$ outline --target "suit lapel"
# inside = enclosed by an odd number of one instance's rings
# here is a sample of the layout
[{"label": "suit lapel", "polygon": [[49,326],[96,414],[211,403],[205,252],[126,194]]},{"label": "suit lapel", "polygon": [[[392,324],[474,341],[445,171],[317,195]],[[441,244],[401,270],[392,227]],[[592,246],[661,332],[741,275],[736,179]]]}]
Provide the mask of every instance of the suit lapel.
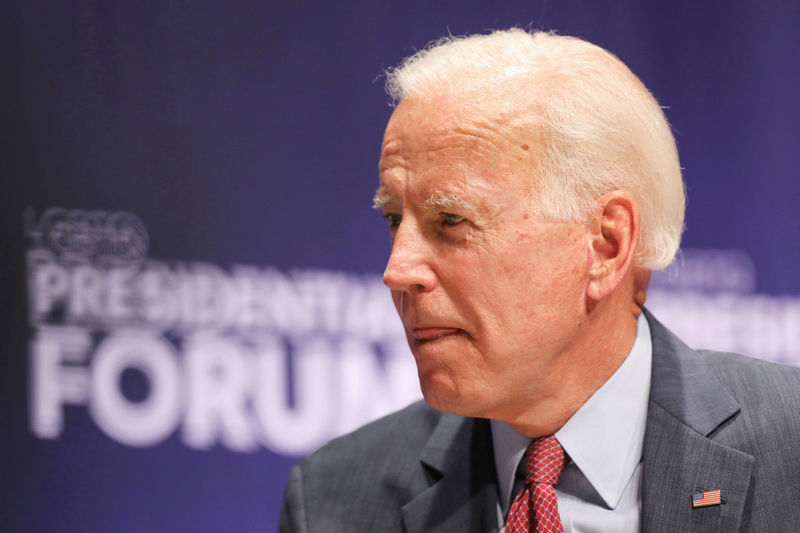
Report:
[{"label": "suit lapel", "polygon": [[[643,453],[642,532],[679,531],[708,531],[737,532],[746,506],[754,461],[753,456],[712,441],[714,433],[739,413],[739,405],[727,392],[699,356],[648,314],[653,344],[653,360],[650,399]],[[692,495],[695,489],[710,490],[719,489],[726,502],[722,505],[692,509]]]},{"label": "suit lapel", "polygon": [[487,420],[466,418],[443,414],[421,455],[420,459],[429,474],[431,485],[406,504],[402,510],[404,524],[408,533],[481,532],[497,531],[497,493],[490,428]]}]

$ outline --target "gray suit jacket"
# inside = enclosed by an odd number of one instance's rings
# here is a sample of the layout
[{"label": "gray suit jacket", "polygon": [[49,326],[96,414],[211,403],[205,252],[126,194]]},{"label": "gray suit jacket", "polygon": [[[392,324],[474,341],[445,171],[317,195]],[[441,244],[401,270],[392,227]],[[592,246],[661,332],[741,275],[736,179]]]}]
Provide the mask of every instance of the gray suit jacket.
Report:
[{"label": "gray suit jacket", "polygon": [[[692,350],[647,313],[653,342],[652,381],[643,453],[642,532],[800,532],[800,370],[732,354]],[[489,421],[440,413],[420,402],[327,444],[292,471],[287,485],[280,525],[281,532],[497,532],[497,492]],[[692,509],[691,500],[695,489],[721,490],[723,505]]]}]

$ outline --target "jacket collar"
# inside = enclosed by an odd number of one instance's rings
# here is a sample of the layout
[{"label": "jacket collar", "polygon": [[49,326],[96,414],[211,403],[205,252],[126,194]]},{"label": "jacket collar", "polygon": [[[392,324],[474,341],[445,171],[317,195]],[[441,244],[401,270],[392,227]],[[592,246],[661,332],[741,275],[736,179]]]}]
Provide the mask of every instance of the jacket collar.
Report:
[{"label": "jacket collar", "polygon": [[651,328],[653,356],[650,400],[658,405],[678,420],[700,434],[707,437],[722,423],[739,412],[740,408],[738,403],[724,388],[708,365],[695,351],[690,348],[645,310],[645,315]]},{"label": "jacket collar", "polygon": [[469,419],[443,413],[421,454],[420,459],[427,473],[430,484],[428,488],[418,494],[402,508],[404,524],[409,533],[428,532],[432,533],[481,531],[488,532],[497,531],[497,492],[490,430],[488,419]]}]

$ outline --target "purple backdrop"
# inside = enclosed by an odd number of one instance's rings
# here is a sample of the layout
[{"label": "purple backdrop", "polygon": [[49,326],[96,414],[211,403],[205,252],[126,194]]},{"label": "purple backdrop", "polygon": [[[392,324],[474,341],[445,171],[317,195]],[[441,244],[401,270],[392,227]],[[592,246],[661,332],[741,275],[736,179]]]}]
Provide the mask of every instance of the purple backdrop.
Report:
[{"label": "purple backdrop", "polygon": [[27,2],[11,0],[1,6],[3,126],[0,292],[3,323],[0,396],[2,408],[0,529],[4,531],[276,531],[282,489],[290,468],[309,450],[333,436],[414,398],[418,394],[412,368],[378,277],[389,250],[384,222],[370,210],[381,134],[390,111],[380,72],[438,36],[520,25],[578,35],[613,51],[639,75],[665,107],[677,137],[689,195],[685,254],[674,273],[655,280],[653,307],[692,342],[800,364],[800,179],[800,103],[800,6],[789,1],[649,2],[547,1],[512,2],[448,1],[402,4],[327,2]]}]

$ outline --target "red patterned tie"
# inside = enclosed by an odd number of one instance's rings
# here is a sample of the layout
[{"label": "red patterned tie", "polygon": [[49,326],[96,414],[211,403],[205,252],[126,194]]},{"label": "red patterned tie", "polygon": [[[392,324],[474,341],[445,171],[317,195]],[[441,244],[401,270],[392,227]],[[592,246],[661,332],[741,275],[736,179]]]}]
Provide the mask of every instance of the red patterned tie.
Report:
[{"label": "red patterned tie", "polygon": [[554,487],[565,466],[566,456],[563,449],[554,436],[534,440],[528,447],[526,453],[526,480],[524,489],[517,496],[512,504],[506,524],[506,533],[563,533],[562,527],[557,505],[557,497]]}]

